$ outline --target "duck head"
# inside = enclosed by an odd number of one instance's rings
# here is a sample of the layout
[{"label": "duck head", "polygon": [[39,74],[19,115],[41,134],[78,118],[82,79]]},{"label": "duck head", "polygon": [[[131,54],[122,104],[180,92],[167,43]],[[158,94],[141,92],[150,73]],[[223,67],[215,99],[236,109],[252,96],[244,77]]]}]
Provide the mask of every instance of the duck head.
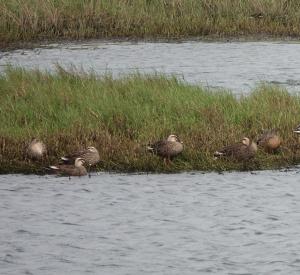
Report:
[{"label": "duck head", "polygon": [[177,135],[172,134],[168,136],[167,141],[172,142],[180,142],[182,144],[184,143],[179,139]]},{"label": "duck head", "polygon": [[250,139],[246,137],[245,136],[242,140],[242,142],[244,145],[249,146],[250,144]]},{"label": "duck head", "polygon": [[87,150],[93,153],[97,153],[98,151],[95,147],[91,146],[87,147]]}]

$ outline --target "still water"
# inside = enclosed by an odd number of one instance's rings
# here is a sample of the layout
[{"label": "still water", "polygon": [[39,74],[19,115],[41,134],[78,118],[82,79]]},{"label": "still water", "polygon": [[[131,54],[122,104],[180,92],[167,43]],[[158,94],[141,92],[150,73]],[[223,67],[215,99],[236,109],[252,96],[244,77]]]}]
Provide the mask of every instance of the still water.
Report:
[{"label": "still water", "polygon": [[8,63],[26,68],[37,68],[52,71],[57,63],[67,68],[72,64],[77,68],[88,71],[92,70],[99,74],[110,72],[116,77],[121,75],[138,71],[147,73],[160,72],[174,75],[190,83],[213,87],[227,88],[239,94],[248,92],[259,83],[263,81],[269,83],[282,84],[292,91],[300,91],[300,44],[284,42],[216,42],[212,43],[191,41],[178,43],[120,42],[90,41],[92,42],[52,44],[29,50],[18,50],[6,52],[0,51],[0,73]]},{"label": "still water", "polygon": [[113,174],[103,173],[89,177],[71,179],[48,176],[0,175],[0,182],[0,245],[0,274],[205,274],[300,274],[300,172],[296,169],[291,171],[268,171],[218,174],[214,173],[150,174]]}]

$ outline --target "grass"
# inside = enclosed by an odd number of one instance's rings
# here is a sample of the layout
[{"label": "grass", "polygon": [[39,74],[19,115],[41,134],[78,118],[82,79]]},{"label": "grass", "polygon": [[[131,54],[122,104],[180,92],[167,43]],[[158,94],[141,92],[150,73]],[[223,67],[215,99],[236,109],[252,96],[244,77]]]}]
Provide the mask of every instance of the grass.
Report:
[{"label": "grass", "polygon": [[42,40],[102,38],[125,38],[176,39],[196,36],[231,37],[263,35],[280,37],[287,36],[300,37],[300,2],[296,0],[176,0],[49,0],[8,0],[0,0],[0,46],[4,47],[14,43]]},{"label": "grass", "polygon": [[[219,171],[237,169],[243,169],[243,164],[232,161],[215,161],[212,157],[213,152],[223,146],[240,140],[244,135],[254,139],[265,128],[279,128],[284,141],[283,145],[284,149],[278,154],[270,155],[260,151],[254,161],[248,164],[247,169],[264,169],[288,166],[300,162],[300,156],[297,152],[297,139],[291,130],[299,123],[300,111],[300,97],[290,94],[285,90],[275,86],[261,85],[249,95],[238,99],[228,91],[213,91],[181,82],[174,77],[168,77],[161,75],[146,75],[136,74],[118,79],[114,79],[109,75],[97,77],[91,73],[66,72],[60,66],[54,74],[8,67],[5,74],[0,75],[0,172],[43,172],[42,167],[55,163],[61,155],[91,145],[98,148],[102,161],[95,169],[109,171],[158,171],[215,170]],[[145,152],[145,144],[167,136],[171,133],[176,133],[185,143],[184,153],[167,168],[157,156]],[[32,163],[25,160],[25,146],[32,137],[38,137],[48,145],[48,156],[41,162]]]}]

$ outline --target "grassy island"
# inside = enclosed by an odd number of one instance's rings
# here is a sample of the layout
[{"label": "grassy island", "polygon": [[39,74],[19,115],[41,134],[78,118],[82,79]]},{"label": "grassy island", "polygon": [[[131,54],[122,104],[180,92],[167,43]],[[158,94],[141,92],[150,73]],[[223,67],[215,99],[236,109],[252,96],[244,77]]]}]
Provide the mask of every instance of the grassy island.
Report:
[{"label": "grassy island", "polygon": [[300,2],[296,0],[176,0],[48,0],[28,0],[24,1],[16,0],[0,0],[0,47],[6,47],[14,43],[46,40],[69,39],[108,38],[175,39],[194,37],[209,37],[218,38],[247,36],[300,37]]},{"label": "grassy island", "polygon": [[[292,130],[300,121],[300,97],[289,93],[285,90],[278,87],[262,85],[246,96],[239,98],[227,91],[216,91],[184,83],[175,78],[161,75],[146,75],[136,74],[113,80],[111,75],[97,76],[92,73],[68,72],[59,67],[54,74],[38,71],[27,71],[22,69],[8,67],[5,73],[0,76],[0,173],[15,172],[42,173],[45,166],[55,163],[61,155],[91,145],[96,146],[100,153],[101,161],[95,169],[109,171],[161,171],[214,170],[218,171],[240,169],[244,167],[241,163],[224,160],[214,160],[212,156],[214,151],[225,145],[238,141],[244,136],[255,139],[262,129],[279,128],[283,141],[283,148],[276,155],[268,154],[260,150],[254,160],[247,164],[248,169],[263,169],[283,167],[300,163],[300,154],[298,154],[298,140]],[[161,159],[145,151],[145,144],[167,136],[171,133],[175,133],[184,141],[185,151],[167,168]],[[48,148],[48,155],[42,162],[30,162],[25,159],[25,148],[32,137],[38,137],[46,143]]]}]

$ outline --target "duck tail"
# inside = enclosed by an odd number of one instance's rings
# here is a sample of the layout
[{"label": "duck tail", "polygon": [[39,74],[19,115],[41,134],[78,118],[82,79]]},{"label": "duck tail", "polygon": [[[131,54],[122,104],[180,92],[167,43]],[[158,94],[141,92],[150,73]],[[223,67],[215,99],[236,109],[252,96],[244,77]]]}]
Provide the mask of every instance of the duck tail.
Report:
[{"label": "duck tail", "polygon": [[217,159],[225,155],[224,154],[224,153],[217,151],[214,153],[214,159]]},{"label": "duck tail", "polygon": [[64,156],[60,158],[62,159],[60,160],[63,160],[65,162],[69,161],[69,158],[68,158]]},{"label": "duck tail", "polygon": [[295,129],[292,131],[295,133],[300,134],[300,124],[298,125],[297,125]]},{"label": "duck tail", "polygon": [[146,147],[147,151],[152,152],[154,151],[154,149],[151,145],[147,145]]}]

